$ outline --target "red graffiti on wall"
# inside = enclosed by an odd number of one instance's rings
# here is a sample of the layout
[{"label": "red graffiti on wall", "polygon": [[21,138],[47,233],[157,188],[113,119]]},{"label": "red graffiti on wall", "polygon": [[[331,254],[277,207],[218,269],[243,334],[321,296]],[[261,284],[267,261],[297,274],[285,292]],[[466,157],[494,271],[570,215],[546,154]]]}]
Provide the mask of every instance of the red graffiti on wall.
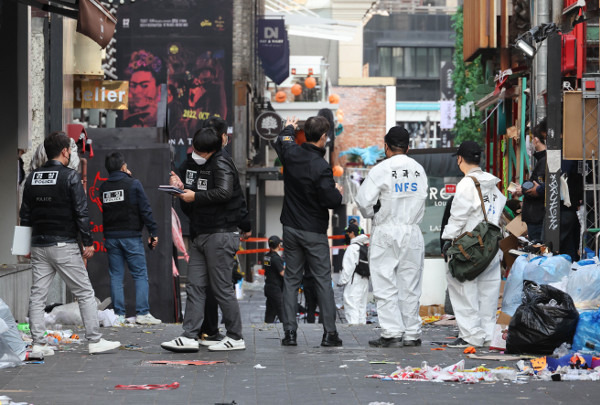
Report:
[{"label": "red graffiti on wall", "polygon": [[100,172],[97,172],[92,185],[88,190],[88,195],[91,201],[96,204],[102,213],[102,202],[99,188],[102,182],[103,182],[109,179],[100,177]]}]

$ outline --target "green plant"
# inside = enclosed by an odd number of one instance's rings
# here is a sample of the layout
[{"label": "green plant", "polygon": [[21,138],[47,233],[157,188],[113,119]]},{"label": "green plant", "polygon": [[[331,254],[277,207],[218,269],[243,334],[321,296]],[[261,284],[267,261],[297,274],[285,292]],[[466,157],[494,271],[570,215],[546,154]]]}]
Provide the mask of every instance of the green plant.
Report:
[{"label": "green plant", "polygon": [[479,56],[471,63],[467,65],[464,61],[463,56],[463,10],[461,6],[452,18],[453,26],[455,33],[455,43],[454,62],[455,68],[452,76],[456,97],[456,105],[455,144],[459,144],[464,141],[469,140],[483,143],[485,136],[485,131],[482,131],[482,116],[481,112],[474,108],[475,113],[461,120],[461,108],[471,102],[475,102],[473,95],[477,87],[484,83],[483,71],[481,63],[481,56]]}]

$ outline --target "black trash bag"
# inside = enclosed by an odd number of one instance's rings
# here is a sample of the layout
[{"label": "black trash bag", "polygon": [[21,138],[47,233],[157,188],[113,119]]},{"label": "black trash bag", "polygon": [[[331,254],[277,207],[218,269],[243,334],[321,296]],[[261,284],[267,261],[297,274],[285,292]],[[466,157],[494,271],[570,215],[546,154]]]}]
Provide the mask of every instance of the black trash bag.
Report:
[{"label": "black trash bag", "polygon": [[531,281],[525,280],[523,288],[523,302],[517,309],[509,324],[506,353],[552,354],[555,349],[565,342],[571,344],[576,330],[579,314],[571,297],[566,293],[549,285],[539,285]]}]

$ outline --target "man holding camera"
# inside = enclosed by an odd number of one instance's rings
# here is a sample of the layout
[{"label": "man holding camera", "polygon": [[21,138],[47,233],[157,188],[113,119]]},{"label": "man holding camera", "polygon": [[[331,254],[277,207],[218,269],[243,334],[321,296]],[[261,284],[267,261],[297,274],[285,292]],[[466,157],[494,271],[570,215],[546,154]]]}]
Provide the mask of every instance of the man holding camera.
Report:
[{"label": "man holding camera", "polygon": [[533,156],[536,161],[535,165],[530,175],[529,181],[518,187],[513,195],[517,197],[523,196],[522,220],[527,224],[528,237],[531,242],[541,242],[542,238],[543,222],[545,214],[545,189],[544,189],[546,165],[546,139],[547,129],[546,118],[536,125],[533,132],[533,139],[532,143],[535,150]]}]

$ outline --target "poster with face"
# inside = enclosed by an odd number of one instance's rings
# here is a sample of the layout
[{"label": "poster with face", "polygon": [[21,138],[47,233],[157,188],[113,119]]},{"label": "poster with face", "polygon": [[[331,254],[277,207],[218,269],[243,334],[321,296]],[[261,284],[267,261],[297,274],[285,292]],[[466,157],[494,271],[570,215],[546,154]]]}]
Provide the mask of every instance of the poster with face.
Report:
[{"label": "poster with face", "polygon": [[[184,161],[186,153],[190,153],[193,136],[207,118],[214,115],[222,117],[231,125],[232,75],[232,0],[199,0],[194,2],[179,0],[140,0],[118,8],[117,47],[117,73],[120,79],[130,81],[129,107],[119,118],[118,127],[145,127],[166,126],[170,142],[176,149],[175,167]],[[160,122],[160,116],[166,116],[166,125]]]}]

